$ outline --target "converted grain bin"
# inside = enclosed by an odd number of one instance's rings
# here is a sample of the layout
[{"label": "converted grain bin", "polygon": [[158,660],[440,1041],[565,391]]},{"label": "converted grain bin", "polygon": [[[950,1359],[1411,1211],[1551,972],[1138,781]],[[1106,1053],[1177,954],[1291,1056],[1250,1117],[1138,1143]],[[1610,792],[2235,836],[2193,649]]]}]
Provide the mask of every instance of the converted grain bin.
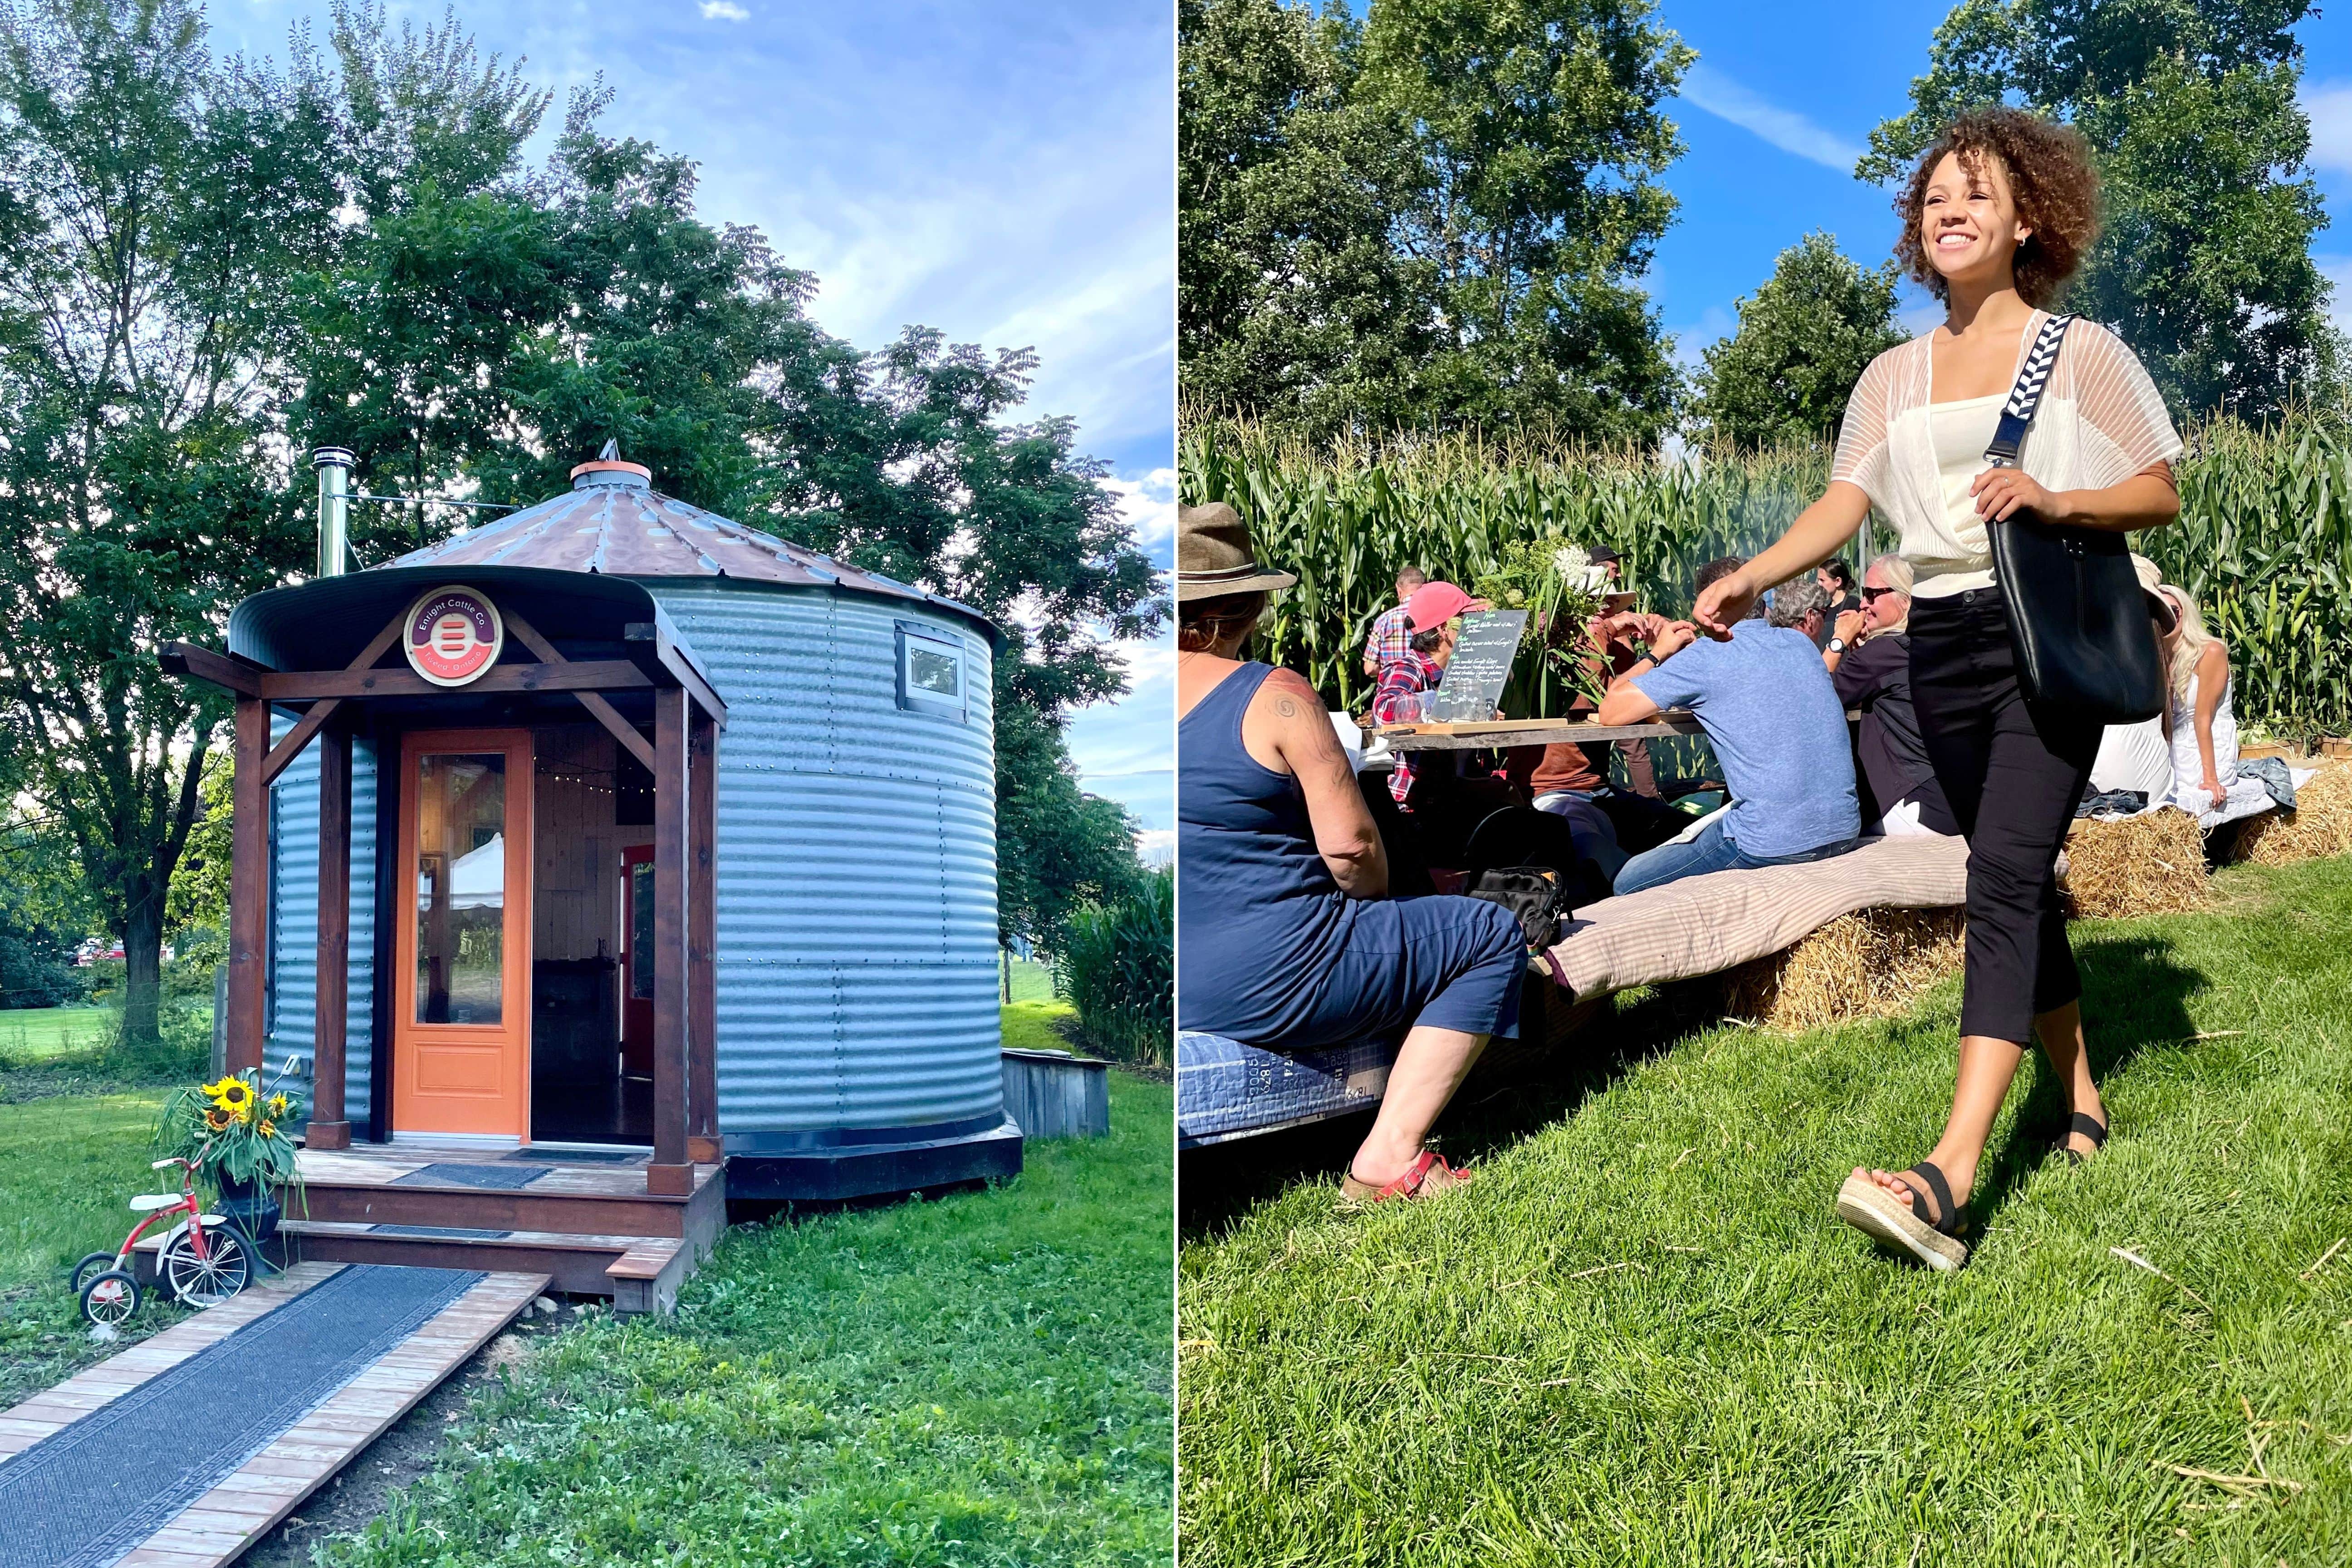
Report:
[{"label": "converted grain bin", "polygon": [[440,1152],[446,1165],[509,1161],[645,1169],[643,1194],[698,1194],[699,1169],[719,1163],[730,1200],[834,1199],[1017,1172],[1021,1136],[1003,1113],[997,994],[991,623],[961,604],[836,563],[653,490],[647,468],[610,457],[578,466],[572,490],[374,569],[340,574],[345,454],[322,452],[322,574],[236,606],[226,655],[175,645],[166,661],[237,693],[237,837],[228,1033],[229,1059],[314,1078],[310,1151]]}]

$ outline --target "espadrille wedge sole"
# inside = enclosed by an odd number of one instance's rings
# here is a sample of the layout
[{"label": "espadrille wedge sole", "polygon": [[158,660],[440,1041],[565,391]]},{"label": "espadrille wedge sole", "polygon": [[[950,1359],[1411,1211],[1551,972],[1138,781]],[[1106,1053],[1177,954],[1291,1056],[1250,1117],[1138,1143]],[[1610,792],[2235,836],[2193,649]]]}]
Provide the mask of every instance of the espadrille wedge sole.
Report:
[{"label": "espadrille wedge sole", "polygon": [[1928,1222],[1908,1204],[1866,1176],[1852,1175],[1841,1186],[1836,1204],[1838,1216],[1884,1245],[1908,1255],[1926,1267],[1941,1271],[1956,1271],[1965,1264],[1969,1249],[1964,1243]]}]

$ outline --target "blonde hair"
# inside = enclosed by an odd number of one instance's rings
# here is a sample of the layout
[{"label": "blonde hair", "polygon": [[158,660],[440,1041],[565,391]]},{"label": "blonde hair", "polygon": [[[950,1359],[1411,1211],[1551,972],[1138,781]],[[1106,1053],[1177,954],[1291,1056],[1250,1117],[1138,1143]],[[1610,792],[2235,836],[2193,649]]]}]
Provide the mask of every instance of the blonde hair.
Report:
[{"label": "blonde hair", "polygon": [[2219,641],[2208,632],[2197,602],[2187,591],[2168,582],[2158,584],[2158,592],[2168,597],[2179,616],[2178,638],[2169,670],[2169,682],[2174,695],[2187,700],[2203,648]]},{"label": "blonde hair", "polygon": [[1869,571],[1879,571],[1887,586],[1906,598],[1906,610],[1903,619],[1882,629],[1878,635],[1907,633],[1908,609],[1916,579],[1914,565],[1898,552],[1889,552],[1868,563],[1864,574],[1865,584]]}]

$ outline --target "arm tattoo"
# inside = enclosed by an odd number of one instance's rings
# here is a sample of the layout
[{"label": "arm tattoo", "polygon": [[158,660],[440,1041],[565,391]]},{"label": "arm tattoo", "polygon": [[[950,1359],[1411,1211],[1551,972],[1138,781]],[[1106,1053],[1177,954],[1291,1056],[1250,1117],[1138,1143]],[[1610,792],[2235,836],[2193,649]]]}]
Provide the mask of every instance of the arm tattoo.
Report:
[{"label": "arm tattoo", "polygon": [[1298,717],[1299,710],[1295,700],[1287,695],[1278,695],[1275,705],[1277,715],[1284,720],[1293,720]]}]

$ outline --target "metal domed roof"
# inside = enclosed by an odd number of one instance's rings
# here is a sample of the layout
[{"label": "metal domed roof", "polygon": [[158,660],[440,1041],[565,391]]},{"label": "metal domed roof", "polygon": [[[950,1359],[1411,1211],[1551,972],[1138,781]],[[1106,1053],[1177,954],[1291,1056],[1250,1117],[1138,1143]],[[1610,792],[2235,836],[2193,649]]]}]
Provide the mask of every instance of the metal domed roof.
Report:
[{"label": "metal domed roof", "polygon": [[985,623],[987,618],[967,605],[883,575],[862,571],[652,489],[647,468],[606,457],[573,468],[572,490],[373,568],[506,566],[572,571],[633,578],[720,577],[817,587],[837,587],[954,609]]}]

